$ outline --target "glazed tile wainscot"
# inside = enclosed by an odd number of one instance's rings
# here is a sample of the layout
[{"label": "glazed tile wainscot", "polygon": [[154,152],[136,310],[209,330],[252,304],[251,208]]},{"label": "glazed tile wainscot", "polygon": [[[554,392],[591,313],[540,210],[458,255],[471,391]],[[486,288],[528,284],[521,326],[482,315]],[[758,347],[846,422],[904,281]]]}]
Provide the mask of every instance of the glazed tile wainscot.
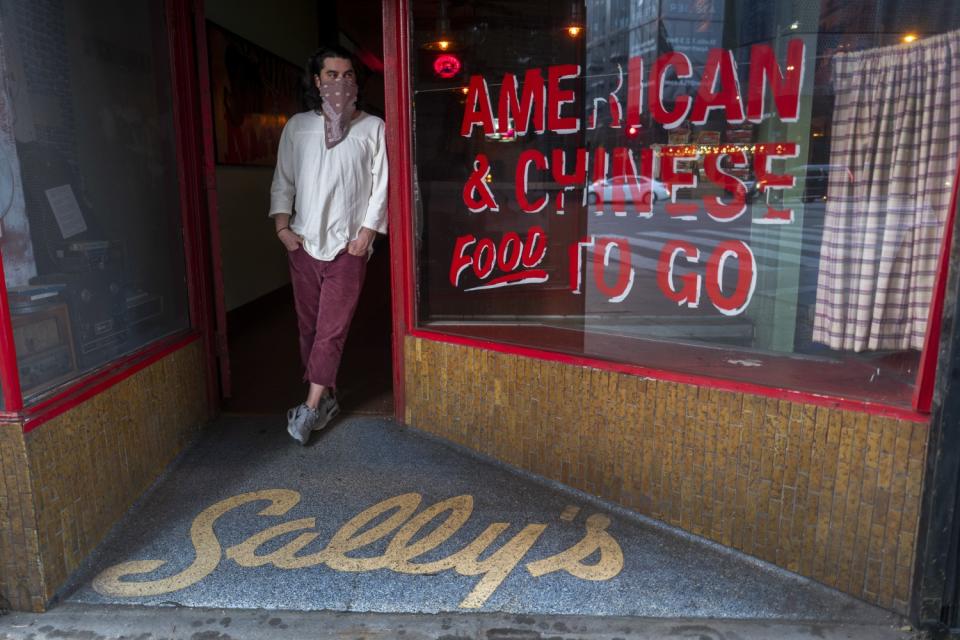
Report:
[{"label": "glazed tile wainscot", "polygon": [[25,434],[21,423],[0,424],[0,595],[7,601],[0,605],[23,610],[43,611],[55,593],[116,522],[198,432],[208,413],[200,342],[195,341]]},{"label": "glazed tile wainscot", "polygon": [[928,434],[928,424],[858,412],[648,378],[407,336],[406,341],[406,422],[414,427],[505,462],[612,501],[685,530],[739,550],[901,614],[907,612]]}]

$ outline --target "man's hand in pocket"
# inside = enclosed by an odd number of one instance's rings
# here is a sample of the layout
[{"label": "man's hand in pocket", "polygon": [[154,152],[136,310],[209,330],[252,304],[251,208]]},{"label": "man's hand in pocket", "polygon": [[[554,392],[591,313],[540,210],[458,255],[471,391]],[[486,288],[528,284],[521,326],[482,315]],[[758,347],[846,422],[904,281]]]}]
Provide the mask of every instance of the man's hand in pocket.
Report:
[{"label": "man's hand in pocket", "polygon": [[348,253],[355,256],[363,256],[367,255],[369,249],[377,233],[369,228],[363,227],[360,230],[357,238],[348,243],[347,248]]}]

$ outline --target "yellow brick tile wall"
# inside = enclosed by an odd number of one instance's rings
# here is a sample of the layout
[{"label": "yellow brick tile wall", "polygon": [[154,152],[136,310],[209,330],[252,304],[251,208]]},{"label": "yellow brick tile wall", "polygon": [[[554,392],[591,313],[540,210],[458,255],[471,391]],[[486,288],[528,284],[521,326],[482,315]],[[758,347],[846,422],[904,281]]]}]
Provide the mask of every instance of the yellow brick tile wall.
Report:
[{"label": "yellow brick tile wall", "polygon": [[[0,449],[4,455],[18,456],[14,462],[18,481],[17,498],[33,512],[24,520],[34,547],[20,545],[12,556],[30,570],[25,573],[19,563],[16,575],[28,582],[29,604],[17,595],[16,608],[40,610],[107,532],[201,428],[208,414],[201,343],[194,342],[19,438],[12,433],[0,438]],[[18,537],[18,523],[0,521],[0,551],[7,551],[6,536]],[[0,594],[10,589],[0,579]],[[4,476],[8,468],[4,457]]]},{"label": "yellow brick tile wall", "polygon": [[928,431],[924,424],[533,359],[408,337],[406,347],[406,423],[503,461],[613,501],[706,538],[725,544],[878,605],[903,613],[907,610]]},{"label": "yellow brick tile wall", "polygon": [[2,423],[0,427],[0,594],[6,602],[0,601],[0,605],[23,610],[39,610],[44,605],[42,578],[37,570],[39,549],[35,515],[27,459],[27,453],[20,423]]}]

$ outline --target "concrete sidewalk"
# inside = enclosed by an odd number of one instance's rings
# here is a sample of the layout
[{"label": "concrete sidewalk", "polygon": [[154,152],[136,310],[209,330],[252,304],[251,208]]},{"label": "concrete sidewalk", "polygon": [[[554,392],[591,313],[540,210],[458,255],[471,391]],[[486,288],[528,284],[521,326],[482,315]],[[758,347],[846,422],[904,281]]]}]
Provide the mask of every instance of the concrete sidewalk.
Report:
[{"label": "concrete sidewalk", "polygon": [[920,634],[888,625],[815,622],[787,622],[764,620],[660,619],[628,617],[549,616],[513,614],[375,614],[222,609],[65,605],[45,614],[16,614],[0,619],[0,640],[99,640],[126,639],[253,640],[338,638],[360,640],[659,640],[917,640]]},{"label": "concrete sidewalk", "polygon": [[15,637],[192,637],[290,637],[330,629],[324,637],[485,638],[774,638],[784,637],[909,638],[901,618],[811,581],[613,505],[476,456],[381,418],[343,417],[303,448],[287,437],[282,418],[267,416],[227,416],[208,429],[116,526],[58,596],[62,604],[43,616],[20,614],[0,618],[0,629]]}]

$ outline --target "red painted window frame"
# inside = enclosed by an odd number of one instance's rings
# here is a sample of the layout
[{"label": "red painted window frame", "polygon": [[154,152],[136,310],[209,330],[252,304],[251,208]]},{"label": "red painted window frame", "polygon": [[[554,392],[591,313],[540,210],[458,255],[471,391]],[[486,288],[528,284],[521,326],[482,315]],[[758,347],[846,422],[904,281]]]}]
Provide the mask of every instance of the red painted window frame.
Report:
[{"label": "red painted window frame", "polygon": [[914,389],[913,406],[919,412],[929,412],[931,408],[940,347],[941,329],[951,251],[955,249],[953,235],[960,195],[960,157],[958,157],[956,174],[954,178],[949,210],[938,262],[937,272],[928,320],[928,330],[924,341],[917,381]]},{"label": "red painted window frame", "polygon": [[410,72],[410,0],[383,0],[384,44],[388,154],[391,170],[389,201],[391,258],[394,290],[393,311],[395,406],[397,420],[405,420],[405,405],[403,394],[404,352],[403,347],[405,336],[604,370],[822,406],[858,411],[922,423],[928,422],[935,377],[949,254],[960,180],[960,160],[958,164],[951,205],[948,215],[928,324],[928,330],[913,395],[911,409],[876,402],[736,381],[683,373],[538,349],[451,335],[418,328],[415,321],[415,283],[412,175],[411,81]]},{"label": "red painted window frame", "polygon": [[15,346],[6,285],[6,280],[2,252],[0,252],[0,383],[2,387],[4,404],[1,408],[0,420],[5,421],[22,409],[23,401],[16,361]]},{"label": "red painted window frame", "polygon": [[388,232],[391,262],[393,387],[395,417],[400,422],[405,422],[405,339],[412,327],[413,250],[412,243],[412,140],[409,73],[409,6],[407,0],[383,0],[384,82],[386,121],[386,138],[390,178],[388,188]]},{"label": "red painted window frame", "polygon": [[202,178],[204,156],[194,25],[198,19],[202,20],[202,4],[187,0],[165,0],[166,32],[170,58],[171,85],[181,217],[186,267],[190,327],[152,342],[56,389],[34,404],[25,406],[19,379],[2,259],[0,254],[0,376],[5,404],[0,411],[0,422],[22,422],[24,433],[34,429],[173,353],[200,341],[206,357],[206,391],[212,416],[219,405],[213,324],[209,226],[206,221],[205,192]]}]

